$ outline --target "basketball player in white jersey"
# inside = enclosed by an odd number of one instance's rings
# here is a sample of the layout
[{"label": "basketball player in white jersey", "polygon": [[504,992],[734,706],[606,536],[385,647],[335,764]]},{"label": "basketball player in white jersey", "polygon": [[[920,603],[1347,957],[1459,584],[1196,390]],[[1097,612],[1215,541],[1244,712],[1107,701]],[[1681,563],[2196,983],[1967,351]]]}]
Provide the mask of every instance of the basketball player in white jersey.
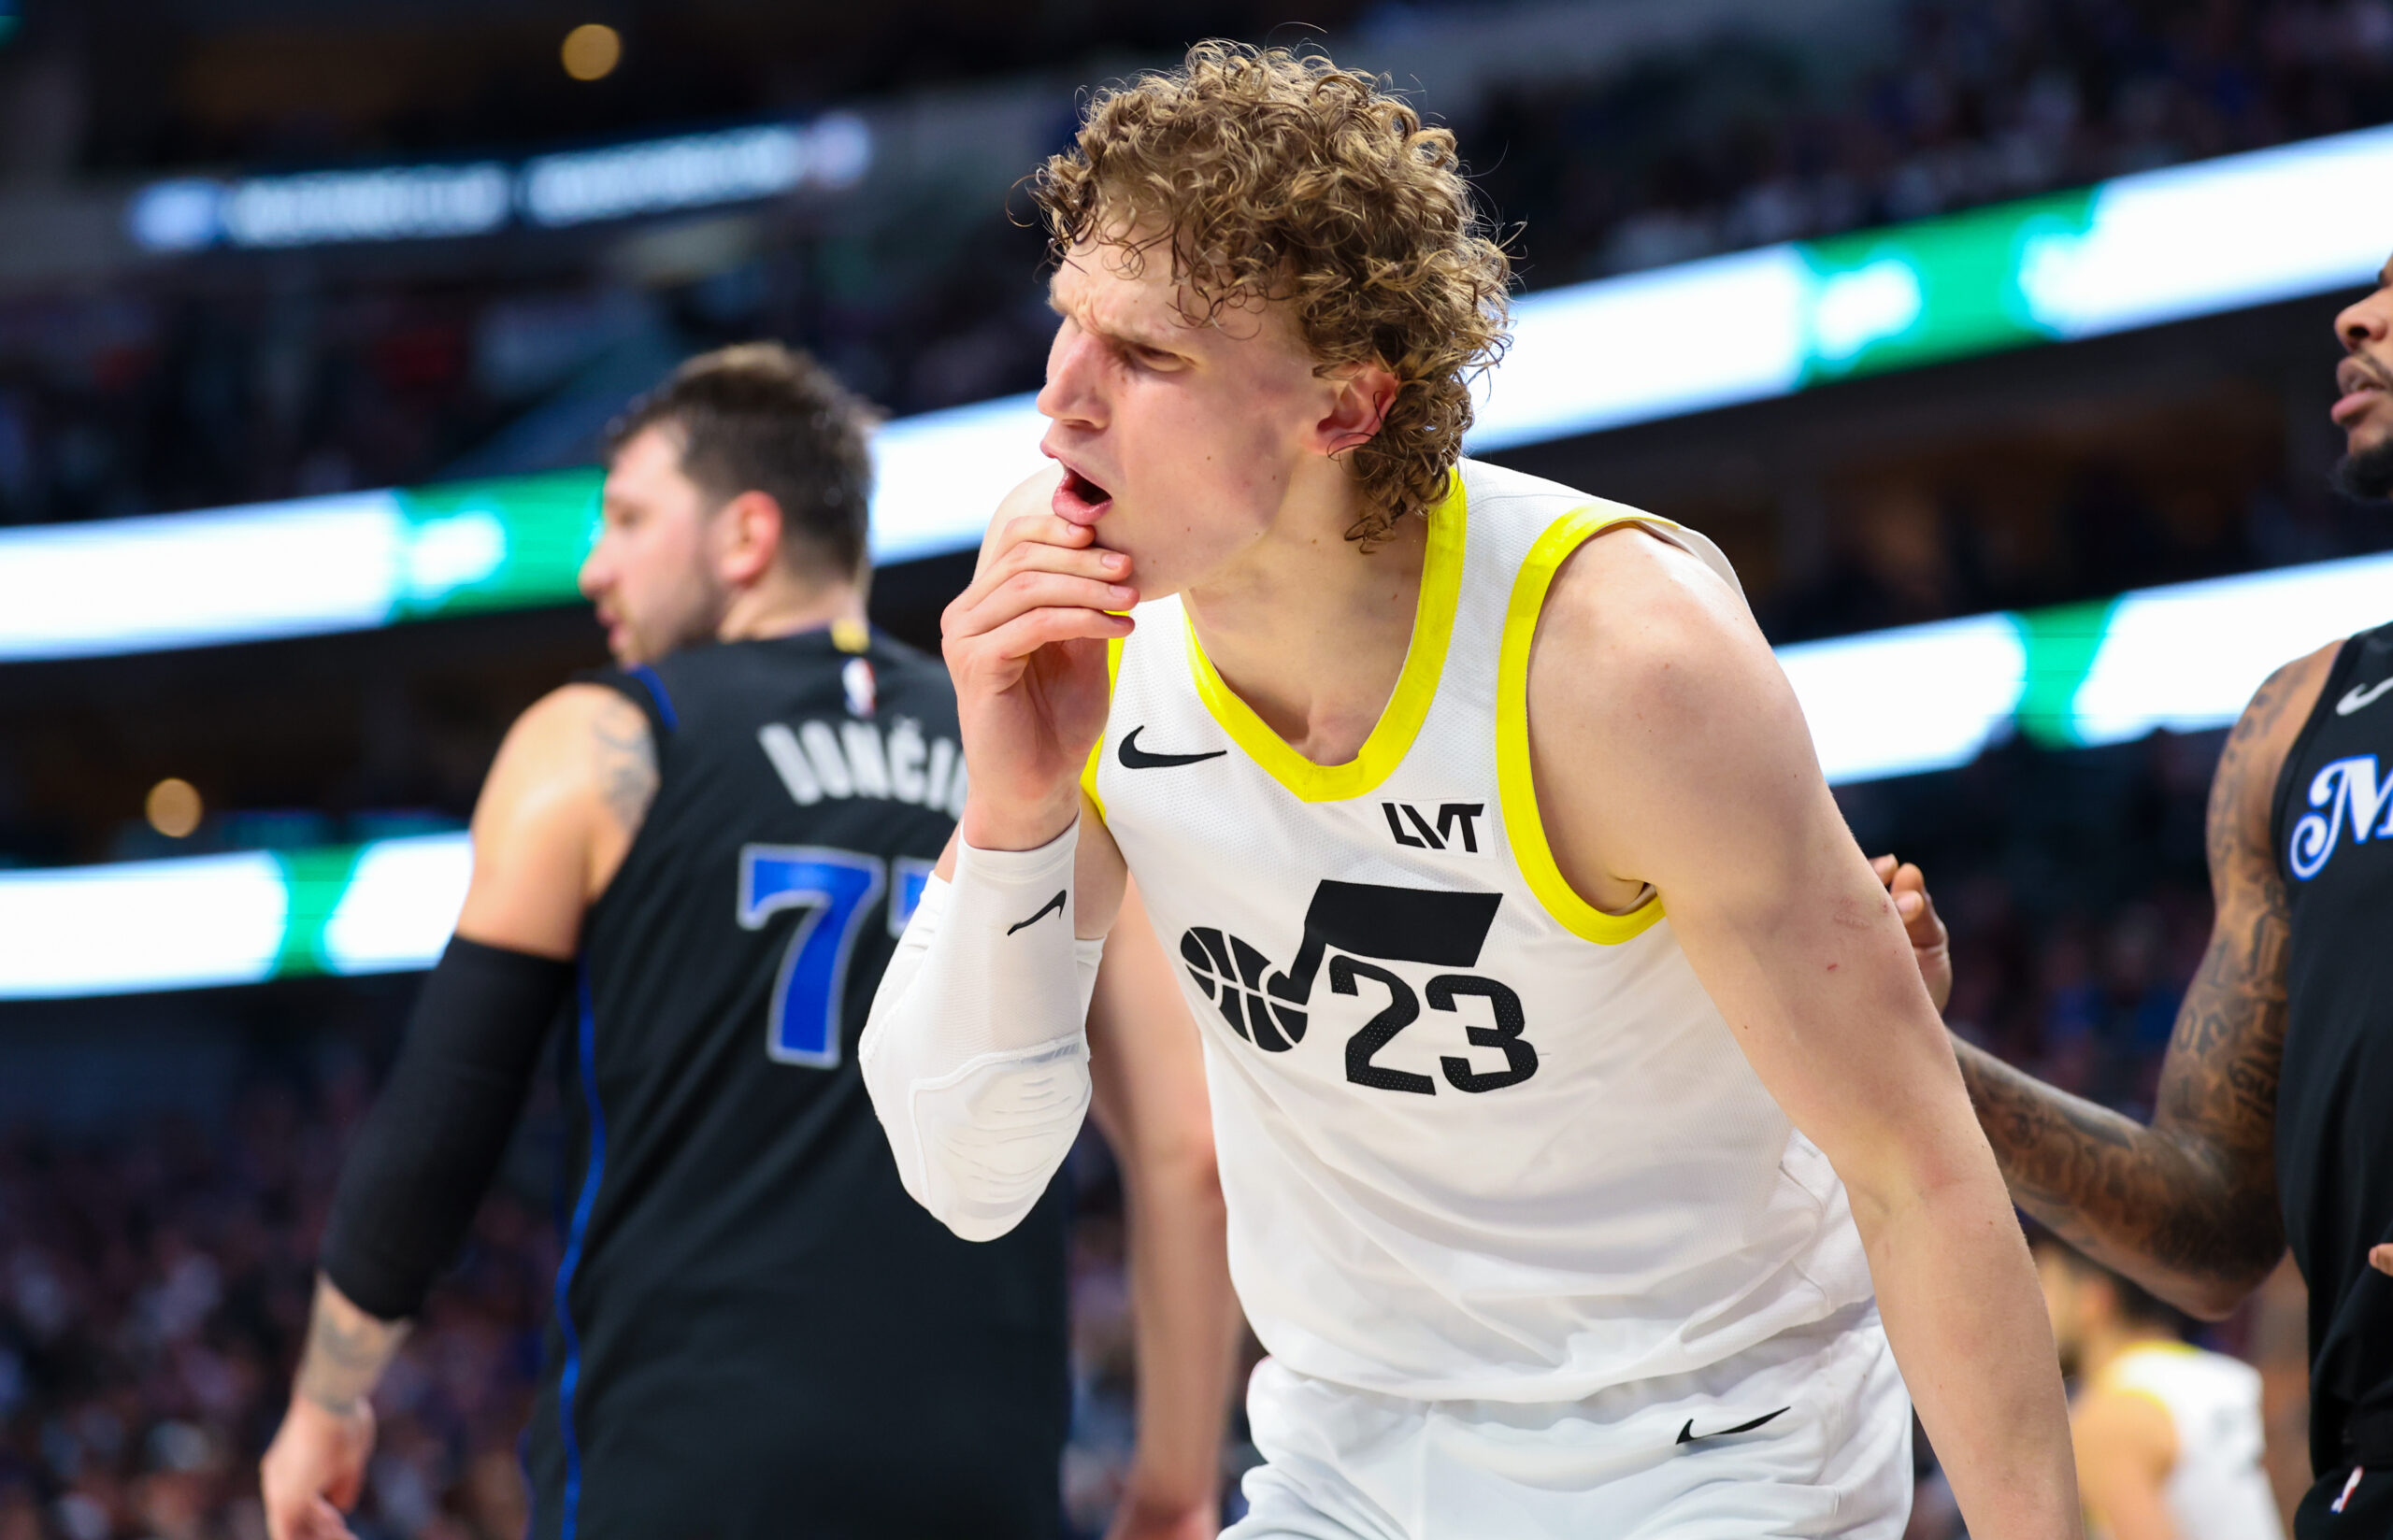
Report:
[{"label": "basketball player in white jersey", "polygon": [[2283,1540],[2281,1517],[2262,1462],[2265,1446],[2260,1376],[2251,1365],[2184,1342],[2170,1306],[2050,1236],[2041,1236],[2033,1248],[2058,1349],[2080,1381],[2071,1416],[2080,1485],[2093,1532],[2106,1540]]},{"label": "basketball player in white jersey", "polygon": [[1368,78],[1313,60],[1210,43],[1177,69],[1095,97],[1079,137],[1036,181],[1058,250],[1044,448],[1061,467],[999,510],[973,583],[944,618],[971,786],[959,831],[877,995],[861,1063],[908,1190],[962,1235],[1004,1233],[1071,1145],[1090,1095],[1083,1017],[1098,952],[1133,876],[1201,1020],[1237,1287],[1269,1357],[1249,1389],[1259,1467],[1236,1537],[1897,1536],[1910,1502],[1908,1383],[1977,1540],[2078,1533],[2064,1401],[2028,1254],[1892,907],[1826,791],[1799,710],[1719,554],[1698,535],[1540,480],[1458,459],[1470,374],[1501,349],[1507,264],[1481,233],[1448,136]]}]

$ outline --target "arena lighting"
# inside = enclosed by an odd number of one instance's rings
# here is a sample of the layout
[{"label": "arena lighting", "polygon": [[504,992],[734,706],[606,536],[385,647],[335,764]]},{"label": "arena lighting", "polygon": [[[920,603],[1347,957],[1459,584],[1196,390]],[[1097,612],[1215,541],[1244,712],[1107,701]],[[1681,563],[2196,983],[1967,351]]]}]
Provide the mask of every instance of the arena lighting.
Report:
[{"label": "arena lighting", "polygon": [[472,862],[466,835],[458,833],[392,839],[357,848],[212,856],[0,874],[0,926],[11,940],[0,956],[0,999],[56,998],[217,986],[313,974],[357,975],[427,967],[446,942],[463,901]]},{"label": "arena lighting", "polygon": [[775,125],[541,157],[523,166],[517,194],[523,216],[533,224],[551,227],[770,197],[810,184],[835,191],[855,184],[869,164],[870,134],[859,118],[835,113],[804,127]]},{"label": "arena lighting", "polygon": [[[1960,766],[2018,733],[2053,749],[2122,742],[2162,729],[2193,732],[2229,723],[2270,671],[2291,657],[2382,620],[2393,606],[2393,555],[2380,555],[2128,593],[2116,599],[2029,612],[1994,614],[1783,648],[1777,651],[1807,715],[1827,778],[1839,785]],[[415,835],[351,847],[0,873],[0,999],[77,996],[235,984],[308,974],[366,974],[423,969],[438,957],[462,903],[472,862],[466,834]]]},{"label": "arena lighting", "polygon": [[867,125],[853,115],[834,112],[805,125],[772,124],[537,157],[516,168],[498,163],[322,172],[237,179],[179,178],[150,184],[134,194],[125,214],[127,233],[144,250],[165,252],[193,250],[219,244],[255,249],[480,235],[500,230],[517,214],[533,226],[552,227],[767,198],[810,186],[838,191],[858,182],[870,164],[874,145]]},{"label": "arena lighting", "polygon": [[2096,186],[1897,226],[1783,245],[1527,296],[1517,304],[1514,346],[1499,370],[1487,377],[1470,448],[1482,452],[1717,406],[1770,399],[1837,380],[2026,346],[2084,338],[2370,283],[2393,248],[2393,205],[2354,191],[2393,184],[2393,126],[2122,178]]},{"label": "arena lighting", "polygon": [[509,216],[513,184],[506,166],[486,163],[467,165],[395,168],[249,178],[229,185],[201,178],[181,178],[150,185],[136,194],[127,211],[128,233],[144,249],[165,251],[194,250],[222,242],[241,248],[278,249],[343,242],[451,237],[486,234],[502,226]]},{"label": "arena lighting", "polygon": [[332,172],[245,180],[228,190],[218,208],[224,236],[232,245],[254,248],[283,248],[349,241],[449,237],[484,234],[498,227],[508,216],[510,184],[507,170],[494,163],[453,167],[422,167],[357,172]]},{"label": "arena lighting", "polygon": [[601,23],[591,22],[576,26],[564,38],[560,51],[561,64],[568,76],[580,81],[593,82],[609,76],[621,61],[623,48],[621,36],[613,28]]},{"label": "arena lighting", "polygon": [[[2350,190],[2393,184],[2393,126],[2119,178],[2095,187],[1914,223],[1749,251],[1523,296],[1507,360],[1483,381],[1470,450],[1483,452],[1783,395],[1833,381],[2021,346],[2079,338],[2370,282],[2393,245],[2393,205]],[[597,480],[587,472],[0,534],[0,661],[98,654],[365,627],[466,607],[567,602]],[[517,194],[526,220],[560,224],[762,194],[787,179],[855,178],[871,153],[862,122],[828,116],[807,130],[767,128],[543,158],[524,167]],[[900,420],[880,431],[872,554],[885,563],[969,548],[1005,489],[1034,469],[1043,423],[1027,393]],[[222,189],[184,180],[147,189],[133,219],[161,247],[207,244],[222,223]],[[341,201],[321,189],[305,198],[260,199],[255,229],[293,232]],[[471,504],[473,521],[427,531],[414,509]],[[356,199],[381,219],[419,206],[393,193]],[[487,557],[497,563],[469,581],[442,578]]]},{"label": "arena lighting", "polygon": [[590,541],[601,476],[594,469],[412,491],[380,491],[184,515],[48,526],[0,534],[0,661],[79,657],[373,628],[410,619],[560,602],[575,593],[575,576]]}]

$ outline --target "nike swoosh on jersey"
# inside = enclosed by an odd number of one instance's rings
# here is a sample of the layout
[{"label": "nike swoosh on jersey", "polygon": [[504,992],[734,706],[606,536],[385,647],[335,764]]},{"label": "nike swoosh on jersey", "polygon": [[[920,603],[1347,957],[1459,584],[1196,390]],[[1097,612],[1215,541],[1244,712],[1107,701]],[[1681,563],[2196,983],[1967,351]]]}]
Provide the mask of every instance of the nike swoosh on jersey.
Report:
[{"label": "nike swoosh on jersey", "polygon": [[1678,1434],[1676,1442],[1682,1445],[1716,1438],[1725,1437],[1755,1431],[1785,1414],[1792,1406],[1783,1406],[1775,1411],[1730,1428],[1699,1434],[1694,1433],[1692,1418],[1686,1421]]},{"label": "nike swoosh on jersey", "polygon": [[2389,690],[2393,690],[2393,679],[2387,679],[2372,686],[2355,686],[2338,700],[2335,708],[2337,716],[2349,716],[2372,704]]},{"label": "nike swoosh on jersey", "polygon": [[1117,752],[1118,762],[1126,769],[1160,768],[1184,765],[1224,756],[1227,753],[1227,749],[1188,754],[1157,753],[1142,750],[1137,747],[1137,740],[1143,728],[1143,724],[1132,729],[1120,742]]}]

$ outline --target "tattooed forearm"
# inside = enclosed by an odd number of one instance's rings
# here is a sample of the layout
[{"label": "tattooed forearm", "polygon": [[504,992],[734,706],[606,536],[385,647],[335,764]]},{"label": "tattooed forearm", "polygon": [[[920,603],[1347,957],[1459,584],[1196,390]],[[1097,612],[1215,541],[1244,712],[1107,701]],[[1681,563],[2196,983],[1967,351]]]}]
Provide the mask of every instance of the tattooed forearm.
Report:
[{"label": "tattooed forearm", "polygon": [[1964,1078],[2015,1203],[2066,1241],[2194,1314],[2212,1317],[2228,1309],[2265,1276],[2284,1248],[2273,1183],[2267,1162],[2224,1151],[2184,1130],[2149,1126],[2053,1088],[1966,1044],[1959,1046]]},{"label": "tattooed forearm", "polygon": [[2280,669],[2257,694],[2227,743],[2211,793],[2207,845],[2217,912],[2210,945],[2182,1005],[2162,1071],[2154,1119],[2149,1127],[2057,1090],[1965,1044],[1959,1049],[1965,1081],[2016,1203],[2071,1244],[2196,1315],[2220,1315],[2239,1302],[2273,1267],[2285,1247],[2273,1167],[2275,1104],[2286,1022],[2287,904],[2270,848],[2269,806],[2285,749],[2318,690],[2318,658]]},{"label": "tattooed forearm", "polygon": [[609,811],[627,835],[637,833],[654,796],[659,777],[653,742],[646,719],[629,702],[612,701],[591,720],[592,743],[601,792]]},{"label": "tattooed forearm", "polygon": [[329,1280],[319,1276],[307,1342],[296,1379],[296,1392],[336,1415],[348,1416],[366,1401],[408,1330],[409,1322],[386,1322],[365,1312],[348,1300]]}]

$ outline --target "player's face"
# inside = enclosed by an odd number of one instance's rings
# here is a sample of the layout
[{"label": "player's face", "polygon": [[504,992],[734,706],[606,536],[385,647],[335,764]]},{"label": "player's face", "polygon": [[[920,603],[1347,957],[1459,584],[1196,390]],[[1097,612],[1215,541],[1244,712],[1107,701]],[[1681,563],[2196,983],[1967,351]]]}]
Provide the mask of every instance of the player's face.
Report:
[{"label": "player's face", "polygon": [[663,427],[650,427],[625,442],[609,465],[603,494],[601,535],[580,572],[580,591],[595,603],[611,654],[623,664],[650,661],[676,649],[713,638],[726,608],[729,594],[715,576],[712,545],[714,512],[703,492],[681,472],[679,441]]},{"label": "player's face", "polygon": [[2347,490],[2360,495],[2377,497],[2393,494],[2393,263],[2388,263],[2373,293],[2345,308],[2337,318],[2337,334],[2347,353],[2337,371],[2339,396],[2330,415],[2346,435],[2345,456],[2337,475]]},{"label": "player's face", "polygon": [[1334,397],[1284,305],[1229,307],[1191,325],[1166,250],[1151,249],[1142,265],[1125,263],[1121,246],[1083,244],[1072,250],[1052,280],[1051,300],[1060,318],[1038,407],[1052,420],[1041,449],[1066,468],[1053,506],[1061,517],[1096,528],[1098,544],[1129,555],[1141,598],[1162,597],[1205,581],[1269,533],[1287,502],[1290,486]]}]

